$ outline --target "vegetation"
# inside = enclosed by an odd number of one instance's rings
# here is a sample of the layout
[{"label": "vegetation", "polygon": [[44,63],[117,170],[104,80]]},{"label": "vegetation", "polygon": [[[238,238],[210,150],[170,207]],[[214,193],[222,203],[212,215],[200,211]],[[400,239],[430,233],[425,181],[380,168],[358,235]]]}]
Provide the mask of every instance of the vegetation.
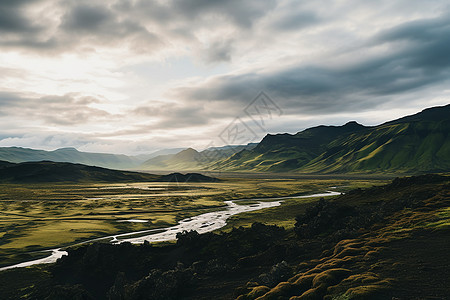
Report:
[{"label": "vegetation", "polygon": [[[35,299],[229,299],[405,299],[422,298],[445,299],[450,293],[447,281],[449,277],[448,256],[450,249],[449,227],[450,181],[448,176],[426,175],[397,179],[387,185],[352,190],[331,200],[322,200],[306,203],[296,203],[302,210],[287,228],[259,223],[215,233],[199,234],[192,232],[179,233],[177,244],[152,245],[148,244],[134,245],[125,243],[120,245],[100,244],[81,245],[69,249],[69,255],[55,264],[8,270],[0,273],[0,294],[6,299],[26,298]],[[281,216],[268,212],[265,223],[269,224]],[[285,181],[281,185],[292,186],[299,182]],[[212,184],[234,186],[237,182]],[[246,182],[247,188],[256,188],[251,182]],[[269,190],[273,181],[264,186]],[[283,205],[275,209],[284,210]]]},{"label": "vegetation", "polygon": [[[226,179],[219,182],[197,182],[183,183],[174,179],[167,182],[89,183],[54,183],[0,184],[0,266],[8,265],[44,255],[41,250],[69,245],[91,239],[120,233],[159,228],[175,225],[179,220],[214,210],[221,210],[224,205],[224,201],[233,199],[274,197],[323,191],[332,186],[338,185],[344,190],[352,184],[363,186],[380,180],[366,181],[368,180],[354,181],[346,179],[335,180],[327,179],[318,180],[304,179],[300,180],[288,179],[239,179]],[[129,219],[139,219],[147,222],[117,222]],[[248,220],[246,224],[253,223]]]},{"label": "vegetation", "polygon": [[242,170],[282,172],[317,173],[357,173],[412,174],[430,172],[447,172],[450,168],[450,105],[427,109],[415,115],[406,117],[374,127],[365,127],[354,122],[350,122],[343,126],[320,126],[307,129],[294,135],[286,134],[268,135],[252,150],[244,150],[209,167],[221,170],[228,170],[237,171]]}]

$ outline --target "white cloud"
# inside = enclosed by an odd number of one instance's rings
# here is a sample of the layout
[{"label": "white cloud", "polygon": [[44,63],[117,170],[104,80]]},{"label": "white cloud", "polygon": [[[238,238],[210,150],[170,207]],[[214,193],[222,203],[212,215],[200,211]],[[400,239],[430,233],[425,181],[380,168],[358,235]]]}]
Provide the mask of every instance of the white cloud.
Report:
[{"label": "white cloud", "polygon": [[283,108],[284,116],[270,123],[267,132],[294,131],[323,122],[335,124],[344,120],[349,114],[358,116],[360,122],[380,122],[433,105],[448,103],[450,63],[447,52],[449,46],[448,5],[445,0],[356,1],[237,0],[103,1],[16,0],[0,2],[0,14],[7,16],[0,20],[0,136],[0,145],[16,145],[40,148],[66,146],[75,146],[85,150],[133,152],[167,146],[200,146],[215,138],[226,125],[242,113],[243,108],[263,89]]}]

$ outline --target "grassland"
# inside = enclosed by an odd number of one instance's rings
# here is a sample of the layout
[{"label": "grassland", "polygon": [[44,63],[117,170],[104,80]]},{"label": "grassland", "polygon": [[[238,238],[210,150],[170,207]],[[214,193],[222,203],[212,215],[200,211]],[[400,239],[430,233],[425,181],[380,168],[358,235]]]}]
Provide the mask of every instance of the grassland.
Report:
[{"label": "grassland", "polygon": [[[354,187],[364,186],[368,188],[348,190],[345,194],[306,205],[304,201],[314,201],[310,199],[288,199],[280,207],[239,215],[231,221],[244,226],[220,232],[200,234],[193,232],[181,234],[177,242],[160,245],[141,244],[143,245],[94,243],[67,248],[69,255],[54,264],[7,270],[0,273],[0,294],[5,299],[235,299],[243,300],[264,299],[448,299],[450,270],[448,256],[450,249],[449,220],[450,182],[448,176],[427,175],[397,179],[391,183],[375,187],[368,187],[377,183],[367,181],[353,182]],[[254,195],[262,192],[256,190],[257,183],[266,191],[276,193],[289,192],[304,193],[310,188],[330,187],[330,182],[287,180],[246,180],[242,179],[220,183],[228,190],[221,195],[225,199],[234,187],[234,193]],[[352,189],[349,181],[341,180],[336,186],[340,189]],[[293,226],[288,222],[296,212],[300,212]],[[283,225],[283,227],[252,223],[256,219],[267,224]]]},{"label": "grassland", "polygon": [[[41,250],[69,245],[91,239],[120,233],[165,227],[176,224],[179,220],[210,211],[220,210],[226,200],[249,198],[277,197],[326,191],[332,185],[343,191],[356,187],[370,186],[374,184],[382,184],[384,180],[364,180],[334,179],[326,178],[321,180],[313,179],[229,178],[219,183],[188,183],[184,184],[164,183],[84,184],[0,184],[0,265],[6,265],[42,256]],[[293,224],[292,217],[299,213],[303,206],[298,204],[312,199],[294,199],[286,201],[280,208],[235,216],[231,222],[233,226],[246,226],[256,221],[280,224],[290,228]],[[135,219],[147,221],[139,223],[117,221]]]}]

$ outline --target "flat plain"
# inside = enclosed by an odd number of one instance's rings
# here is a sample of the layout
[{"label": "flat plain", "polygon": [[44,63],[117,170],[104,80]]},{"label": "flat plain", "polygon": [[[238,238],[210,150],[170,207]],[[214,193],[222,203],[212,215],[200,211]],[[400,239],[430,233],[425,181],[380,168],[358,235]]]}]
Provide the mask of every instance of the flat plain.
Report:
[{"label": "flat plain", "polygon": [[[382,184],[387,181],[381,178],[356,180],[349,178],[286,178],[264,177],[240,178],[233,175],[217,183],[124,183],[110,184],[89,183],[75,184],[71,183],[47,184],[0,184],[0,267],[47,255],[42,250],[62,247],[101,237],[128,232],[168,227],[176,224],[180,220],[204,213],[223,209],[225,200],[279,197],[323,192],[331,188],[342,192],[355,188]],[[241,214],[232,217],[225,231],[234,226],[248,226],[257,220],[269,224],[277,224],[289,228],[293,227],[295,215],[301,213],[305,206],[298,204],[307,203],[318,199],[286,199],[281,207]],[[126,220],[140,220],[132,223]]]}]

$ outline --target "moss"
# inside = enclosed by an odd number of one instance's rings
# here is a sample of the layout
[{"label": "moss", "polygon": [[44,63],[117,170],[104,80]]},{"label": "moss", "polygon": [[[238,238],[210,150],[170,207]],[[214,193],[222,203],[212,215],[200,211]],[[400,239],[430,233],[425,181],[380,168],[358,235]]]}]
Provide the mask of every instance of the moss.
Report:
[{"label": "moss", "polygon": [[270,288],[266,286],[256,286],[258,287],[254,287],[247,295],[247,298],[250,299],[255,299],[259,297],[264,295],[265,294],[270,291]]},{"label": "moss", "polygon": [[288,282],[282,282],[262,296],[256,299],[261,300],[273,300],[277,299],[282,296],[286,297],[292,295],[295,289],[295,285],[292,284]]},{"label": "moss", "polygon": [[350,275],[351,271],[347,269],[341,268],[338,268],[334,269],[330,269],[322,272],[315,276],[312,283],[313,283],[313,287],[319,286],[323,284],[327,286],[332,285],[333,285],[339,282],[344,278]]},{"label": "moss", "polygon": [[389,288],[389,285],[382,285],[382,283],[378,284],[376,284],[364,285],[352,288],[350,288],[345,294],[348,298],[346,299],[359,300],[372,299],[376,297],[382,296]]}]

